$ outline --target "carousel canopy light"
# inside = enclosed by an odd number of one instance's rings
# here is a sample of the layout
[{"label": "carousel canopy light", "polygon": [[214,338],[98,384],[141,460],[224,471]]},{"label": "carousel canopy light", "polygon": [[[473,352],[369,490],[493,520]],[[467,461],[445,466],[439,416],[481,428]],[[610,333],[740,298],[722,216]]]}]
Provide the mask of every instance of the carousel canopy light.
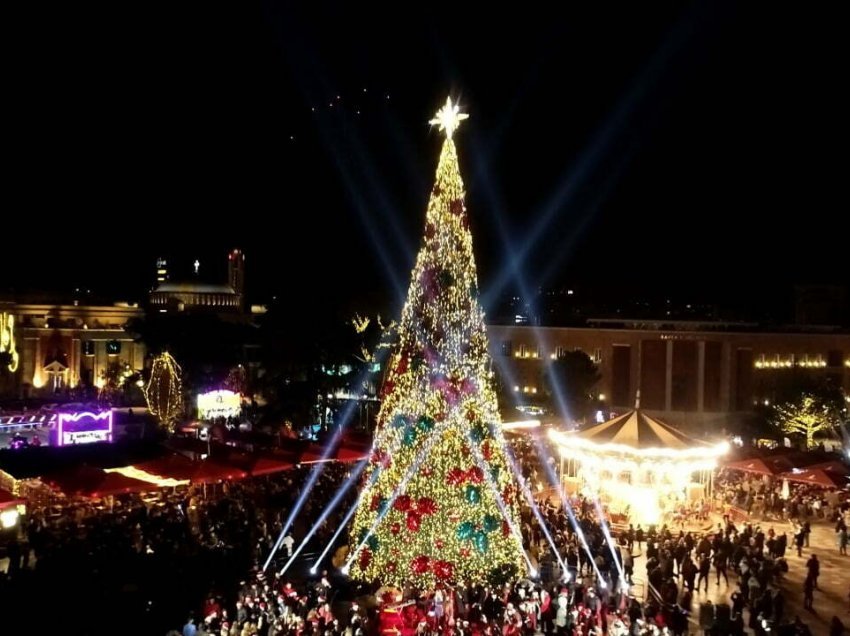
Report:
[{"label": "carousel canopy light", "polygon": [[599,443],[588,440],[573,434],[567,434],[551,429],[548,434],[551,441],[557,444],[562,455],[571,456],[573,450],[582,450],[611,455],[619,454],[642,459],[670,459],[677,460],[718,458],[728,452],[730,445],[726,441],[710,446],[703,446],[684,449],[676,449],[655,447],[651,448],[638,448],[616,443]]}]

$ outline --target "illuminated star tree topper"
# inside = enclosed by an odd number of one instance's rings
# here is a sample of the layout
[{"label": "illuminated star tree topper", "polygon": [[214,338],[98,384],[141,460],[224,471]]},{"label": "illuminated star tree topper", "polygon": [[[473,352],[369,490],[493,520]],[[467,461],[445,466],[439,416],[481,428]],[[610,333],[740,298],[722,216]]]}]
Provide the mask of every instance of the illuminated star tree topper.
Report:
[{"label": "illuminated star tree topper", "polygon": [[428,122],[432,125],[438,125],[440,130],[445,132],[447,138],[452,138],[454,132],[459,126],[462,121],[468,119],[468,114],[459,112],[459,106],[453,103],[449,95],[444,106],[439,109],[434,118]]}]

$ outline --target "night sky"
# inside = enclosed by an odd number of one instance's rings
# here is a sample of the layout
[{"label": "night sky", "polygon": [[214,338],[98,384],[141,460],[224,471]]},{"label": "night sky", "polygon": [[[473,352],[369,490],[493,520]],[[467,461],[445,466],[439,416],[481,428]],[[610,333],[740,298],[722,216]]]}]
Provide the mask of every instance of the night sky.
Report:
[{"label": "night sky", "polygon": [[486,303],[510,291],[565,284],[589,290],[628,285],[634,290],[757,298],[797,282],[848,282],[847,237],[838,224],[846,215],[846,38],[838,15],[811,5],[742,7],[743,3],[633,3],[551,11],[548,3],[521,3],[511,10],[457,10],[457,2],[380,10],[367,4],[245,2],[110,3],[31,8],[7,25],[14,38],[5,92],[7,177],[4,248],[18,266],[8,270],[3,287],[61,289],[83,286],[122,298],[140,297],[151,283],[157,255],[189,263],[198,257],[208,277],[223,269],[226,249],[238,246],[247,252],[249,293],[257,301],[281,293],[298,312],[378,303],[398,308],[420,235],[441,137],[426,124],[450,91],[471,115],[457,135]]}]

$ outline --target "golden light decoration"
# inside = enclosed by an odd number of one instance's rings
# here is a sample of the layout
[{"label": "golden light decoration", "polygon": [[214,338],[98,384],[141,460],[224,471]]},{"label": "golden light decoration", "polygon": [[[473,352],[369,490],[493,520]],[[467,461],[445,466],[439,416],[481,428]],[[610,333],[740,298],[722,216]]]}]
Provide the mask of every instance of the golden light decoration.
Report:
[{"label": "golden light decoration", "polygon": [[[440,581],[484,584],[524,574],[525,561],[516,531],[520,499],[506,455],[492,375],[483,312],[480,306],[476,268],[453,132],[466,117],[449,98],[431,122],[446,133],[427,210],[423,242],[417,257],[397,333],[398,341],[389,360],[373,451],[350,532],[349,574],[354,578],[400,586],[409,582],[425,590]],[[500,500],[506,504],[507,518],[501,511]]]},{"label": "golden light decoration", "polygon": [[15,320],[13,315],[6,312],[0,312],[0,353],[4,353],[8,354],[8,358],[7,367],[8,371],[13,373],[17,370],[19,363],[19,354],[17,350],[14,329],[14,324]]},{"label": "golden light decoration", "polygon": [[143,391],[150,411],[165,426],[172,431],[184,409],[181,377],[182,373],[180,367],[170,353],[164,352],[154,359],[149,380]]},{"label": "golden light decoration", "polygon": [[112,472],[120,474],[126,477],[148,482],[158,487],[174,487],[187,485],[191,482],[187,479],[182,480],[168,477],[164,477],[147,472],[131,465],[122,467],[103,469],[108,473]]}]

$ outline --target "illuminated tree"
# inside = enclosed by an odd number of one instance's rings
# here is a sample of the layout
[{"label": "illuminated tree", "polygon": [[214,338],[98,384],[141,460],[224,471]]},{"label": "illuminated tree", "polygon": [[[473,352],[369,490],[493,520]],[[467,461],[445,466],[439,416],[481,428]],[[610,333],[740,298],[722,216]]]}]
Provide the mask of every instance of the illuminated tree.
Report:
[{"label": "illuminated tree", "polygon": [[491,373],[483,313],[478,302],[477,276],[460,173],[452,133],[462,117],[449,100],[435,120],[446,134],[428,207],[423,241],[412,274],[410,286],[398,329],[398,343],[390,359],[372,455],[351,530],[349,570],[353,578],[399,585],[408,581],[420,587],[433,587],[437,582],[496,583],[514,578],[523,564],[518,527],[518,494],[506,456]]},{"label": "illuminated tree", "polygon": [[840,419],[838,415],[828,402],[810,393],[803,393],[797,401],[787,402],[773,406],[772,420],[783,432],[794,435],[804,435],[808,449],[814,446],[813,436],[818,432],[834,430],[840,423]]},{"label": "illuminated tree", "polygon": [[164,352],[154,359],[149,380],[144,389],[144,393],[150,412],[170,431],[174,429],[178,419],[183,412],[183,402],[180,366],[168,352]]}]

